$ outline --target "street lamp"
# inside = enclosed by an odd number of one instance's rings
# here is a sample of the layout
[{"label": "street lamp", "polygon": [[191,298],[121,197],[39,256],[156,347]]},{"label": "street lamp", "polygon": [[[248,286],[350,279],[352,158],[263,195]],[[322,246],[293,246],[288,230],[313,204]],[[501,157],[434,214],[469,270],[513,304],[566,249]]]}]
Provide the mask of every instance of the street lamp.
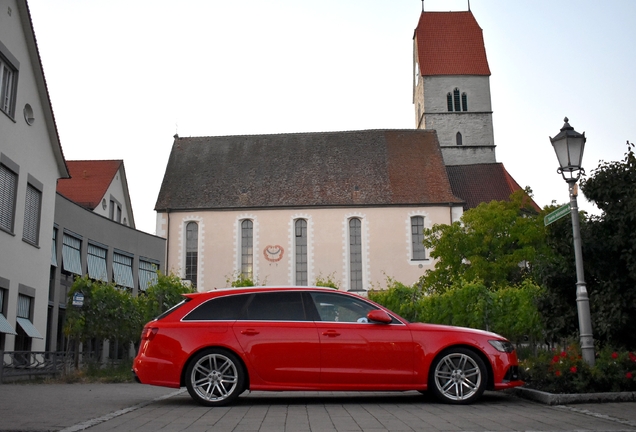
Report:
[{"label": "street lamp", "polygon": [[580,341],[583,358],[589,366],[593,366],[595,362],[594,347],[589,300],[584,277],[579,218],[577,199],[576,183],[585,172],[581,165],[586,139],[585,134],[578,133],[570,126],[566,116],[564,125],[556,136],[550,139],[561,167],[556,171],[561,174],[569,186],[570,204],[577,278],[576,298],[579,323]]}]

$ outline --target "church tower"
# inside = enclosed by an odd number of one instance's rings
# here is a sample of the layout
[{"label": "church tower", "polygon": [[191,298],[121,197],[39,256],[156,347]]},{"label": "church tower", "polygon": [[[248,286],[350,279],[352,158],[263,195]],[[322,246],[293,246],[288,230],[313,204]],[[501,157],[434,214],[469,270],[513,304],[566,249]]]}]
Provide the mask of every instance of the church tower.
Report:
[{"label": "church tower", "polygon": [[416,129],[436,129],[445,164],[449,166],[496,163],[489,78],[491,74],[487,60],[482,31],[470,10],[463,12],[422,12],[414,36],[413,100],[415,111]]}]

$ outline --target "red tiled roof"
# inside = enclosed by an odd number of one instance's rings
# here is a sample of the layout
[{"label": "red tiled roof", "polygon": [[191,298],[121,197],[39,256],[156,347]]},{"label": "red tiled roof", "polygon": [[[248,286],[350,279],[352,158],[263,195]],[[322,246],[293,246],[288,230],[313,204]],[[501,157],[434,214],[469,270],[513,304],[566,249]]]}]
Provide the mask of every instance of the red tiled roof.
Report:
[{"label": "red tiled roof", "polygon": [[440,75],[491,75],[487,60],[482,31],[472,13],[473,12],[422,12],[414,36],[416,40],[420,71],[423,76]]},{"label": "red tiled roof", "polygon": [[88,160],[86,161],[67,161],[67,164],[71,178],[58,180],[57,191],[70,200],[83,207],[93,210],[98,206],[116,174],[123,162],[122,160]]},{"label": "red tiled roof", "polygon": [[[511,194],[516,191],[522,189],[519,185],[512,177],[501,163],[492,163],[488,164],[482,164],[447,166],[446,168],[453,193],[458,197],[465,201],[464,210],[476,207],[483,202],[487,203],[494,200],[499,201],[508,200]],[[531,199],[531,205],[536,211],[540,211],[540,207]]]}]

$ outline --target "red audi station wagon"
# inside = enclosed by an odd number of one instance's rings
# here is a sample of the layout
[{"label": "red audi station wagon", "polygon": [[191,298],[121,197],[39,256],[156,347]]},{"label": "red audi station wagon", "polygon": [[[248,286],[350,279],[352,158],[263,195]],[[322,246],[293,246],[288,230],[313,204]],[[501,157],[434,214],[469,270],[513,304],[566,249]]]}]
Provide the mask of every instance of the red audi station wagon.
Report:
[{"label": "red audi station wagon", "polygon": [[225,289],[185,295],[182,302],[145,326],[133,369],[137,382],[177,388],[185,386],[193,399],[206,406],[221,406],[235,401],[244,390],[363,391],[430,391],[442,402],[461,404],[475,402],[486,389],[497,390],[523,385],[518,376],[518,362],[512,343],[496,334],[474,329],[409,322],[387,309],[358,295],[326,288],[289,287],[285,288],[255,287]]}]

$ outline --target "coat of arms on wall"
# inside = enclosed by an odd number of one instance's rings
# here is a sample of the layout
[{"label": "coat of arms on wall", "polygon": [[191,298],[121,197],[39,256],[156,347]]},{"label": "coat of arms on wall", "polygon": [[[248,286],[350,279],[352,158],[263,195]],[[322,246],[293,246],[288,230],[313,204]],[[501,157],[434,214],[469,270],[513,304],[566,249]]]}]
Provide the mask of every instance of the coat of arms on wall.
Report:
[{"label": "coat of arms on wall", "polygon": [[283,257],[284,253],[284,249],[282,246],[278,245],[273,246],[269,245],[265,247],[264,251],[264,255],[267,260],[271,262],[276,262],[280,261]]}]

